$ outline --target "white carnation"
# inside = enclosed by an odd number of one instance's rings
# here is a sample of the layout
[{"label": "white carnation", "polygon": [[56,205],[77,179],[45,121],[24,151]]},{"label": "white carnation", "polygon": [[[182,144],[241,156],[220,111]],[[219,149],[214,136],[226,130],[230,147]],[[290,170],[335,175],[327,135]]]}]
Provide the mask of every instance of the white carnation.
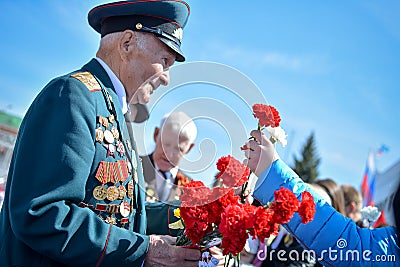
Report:
[{"label": "white carnation", "polygon": [[287,136],[284,130],[280,126],[276,127],[272,127],[270,126],[266,128],[269,133],[274,141],[279,141],[282,145],[284,148],[287,144],[286,136],[287,138]]},{"label": "white carnation", "polygon": [[377,207],[369,206],[368,206],[361,209],[360,212],[363,218],[364,219],[370,222],[374,222],[377,221],[381,213],[378,209]]}]

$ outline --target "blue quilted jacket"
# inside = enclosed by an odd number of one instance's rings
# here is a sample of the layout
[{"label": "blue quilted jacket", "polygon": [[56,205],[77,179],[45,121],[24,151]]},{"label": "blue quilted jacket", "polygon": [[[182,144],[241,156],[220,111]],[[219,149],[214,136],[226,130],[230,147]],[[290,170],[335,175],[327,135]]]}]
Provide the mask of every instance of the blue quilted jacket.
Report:
[{"label": "blue quilted jacket", "polygon": [[[395,227],[388,227],[373,229],[360,228],[350,219],[345,217],[334,209],[319,196],[314,192],[281,160],[277,160],[270,167],[261,174],[257,182],[254,193],[254,197],[265,204],[273,199],[274,191],[278,189],[282,186],[289,189],[296,194],[299,200],[303,191],[308,191],[314,196],[316,204],[316,213],[313,221],[307,224],[302,224],[300,216],[296,213],[289,223],[284,226],[292,235],[296,237],[305,249],[305,253],[309,253],[325,266],[400,266],[400,252],[398,235]],[[280,255],[283,257],[302,257],[294,253],[291,255]]]}]

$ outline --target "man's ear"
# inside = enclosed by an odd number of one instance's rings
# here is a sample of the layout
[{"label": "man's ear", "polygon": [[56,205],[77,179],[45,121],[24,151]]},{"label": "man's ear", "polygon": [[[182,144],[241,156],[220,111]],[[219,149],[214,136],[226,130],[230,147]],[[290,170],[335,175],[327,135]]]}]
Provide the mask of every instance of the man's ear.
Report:
[{"label": "man's ear", "polygon": [[157,142],[157,137],[159,133],[160,130],[157,126],[154,131],[153,138],[154,138],[154,142]]},{"label": "man's ear", "polygon": [[119,45],[118,47],[121,59],[121,60],[126,61],[129,59],[131,51],[134,48],[135,44],[135,33],[131,30],[125,30],[121,36],[119,40]]},{"label": "man's ear", "polygon": [[188,153],[195,145],[194,141],[192,144],[190,144],[189,148],[186,153]]}]

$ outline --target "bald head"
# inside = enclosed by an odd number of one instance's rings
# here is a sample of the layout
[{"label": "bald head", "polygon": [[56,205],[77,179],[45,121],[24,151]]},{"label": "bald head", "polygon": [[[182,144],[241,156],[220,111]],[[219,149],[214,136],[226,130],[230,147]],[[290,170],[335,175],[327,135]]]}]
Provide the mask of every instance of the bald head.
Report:
[{"label": "bald head", "polygon": [[189,116],[182,112],[174,112],[165,115],[162,120],[159,128],[157,127],[154,132],[154,138],[156,145],[153,155],[153,160],[162,171],[168,171],[178,165],[183,156],[189,152],[194,145],[194,141],[197,134],[197,128],[193,121]]}]

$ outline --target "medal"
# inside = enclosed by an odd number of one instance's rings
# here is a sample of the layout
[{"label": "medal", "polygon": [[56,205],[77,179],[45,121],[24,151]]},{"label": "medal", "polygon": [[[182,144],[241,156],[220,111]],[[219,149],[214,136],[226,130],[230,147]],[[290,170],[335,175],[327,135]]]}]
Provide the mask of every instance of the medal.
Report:
[{"label": "medal", "polygon": [[110,130],[110,131],[115,139],[118,140],[119,138],[119,133],[116,127],[114,126],[112,126]]},{"label": "medal", "polygon": [[132,180],[130,180],[127,185],[127,192],[128,198],[132,198],[134,194],[134,185]]},{"label": "medal", "polygon": [[121,201],[120,208],[120,213],[122,217],[128,217],[130,213],[130,206],[127,202],[123,201],[122,203]]},{"label": "medal", "polygon": [[110,123],[114,123],[115,119],[114,115],[111,114],[108,118],[108,120]]},{"label": "medal", "polygon": [[119,193],[119,199],[124,199],[126,195],[127,190],[125,188],[123,185],[121,185],[118,187]]},{"label": "medal", "polygon": [[116,219],[115,217],[109,216],[108,216],[105,221],[106,223],[116,225],[117,224]]},{"label": "medal", "polygon": [[120,205],[116,204],[109,204],[107,208],[107,212],[111,213],[112,214],[118,213],[120,210]]},{"label": "medal", "polygon": [[124,146],[122,142],[118,142],[117,144],[117,148],[116,149],[119,154],[121,157],[125,154],[125,150]]},{"label": "medal", "polygon": [[107,144],[109,145],[104,145],[106,146],[108,150],[107,155],[107,157],[111,156],[115,158],[115,146],[112,144]]},{"label": "medal", "polygon": [[107,130],[108,126],[108,119],[102,116],[99,116],[99,123],[105,127]]},{"label": "medal", "polygon": [[105,130],[104,133],[104,139],[107,143],[112,144],[114,141],[114,137],[111,131],[109,130]]},{"label": "medal", "polygon": [[96,186],[93,191],[93,195],[95,199],[100,200],[104,200],[107,196],[107,192],[108,190],[103,186],[105,185],[100,185],[102,186]]},{"label": "medal", "polygon": [[110,186],[109,188],[108,186],[107,193],[107,199],[110,201],[116,201],[114,200],[118,199],[119,195],[119,191],[116,186]]},{"label": "medal", "polygon": [[108,119],[104,117],[100,116],[98,116],[98,119],[99,123],[107,129],[109,124]]},{"label": "medal", "polygon": [[117,164],[118,168],[119,173],[120,171],[120,177],[121,175],[120,181],[123,182],[127,179],[129,175],[128,170],[127,164],[125,160],[118,160]]},{"label": "medal", "polygon": [[124,229],[125,227],[125,225],[129,222],[128,218],[122,218],[120,221],[121,224]]},{"label": "medal", "polygon": [[101,127],[99,127],[95,130],[96,134],[96,142],[102,143],[104,139],[104,134]]}]

